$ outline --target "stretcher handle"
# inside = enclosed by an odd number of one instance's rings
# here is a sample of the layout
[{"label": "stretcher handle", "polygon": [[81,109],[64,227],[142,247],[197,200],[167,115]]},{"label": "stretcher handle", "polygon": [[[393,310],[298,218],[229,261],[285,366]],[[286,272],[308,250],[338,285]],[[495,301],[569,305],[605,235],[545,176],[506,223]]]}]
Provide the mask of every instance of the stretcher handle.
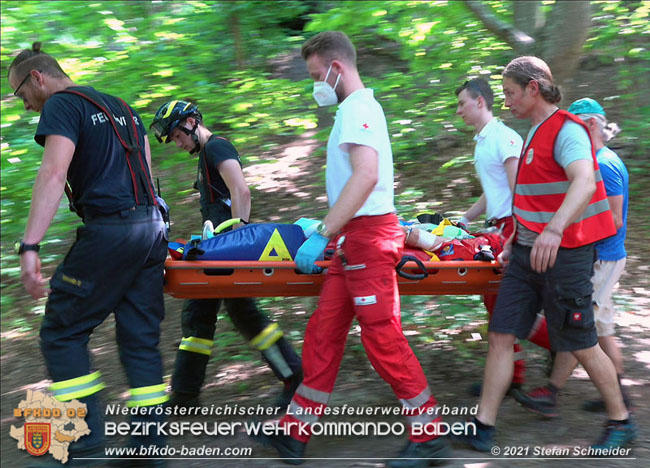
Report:
[{"label": "stretcher handle", "polygon": [[[429,276],[424,265],[421,260],[416,257],[409,255],[404,255],[396,267],[397,274],[402,277],[411,280],[422,280]],[[422,273],[407,273],[402,270],[405,264],[410,261],[414,261],[422,271]]]},{"label": "stretcher handle", "polygon": [[224,221],[217,226],[214,230],[214,234],[218,234],[220,233],[226,229],[243,221],[239,218],[231,218],[231,219]]}]

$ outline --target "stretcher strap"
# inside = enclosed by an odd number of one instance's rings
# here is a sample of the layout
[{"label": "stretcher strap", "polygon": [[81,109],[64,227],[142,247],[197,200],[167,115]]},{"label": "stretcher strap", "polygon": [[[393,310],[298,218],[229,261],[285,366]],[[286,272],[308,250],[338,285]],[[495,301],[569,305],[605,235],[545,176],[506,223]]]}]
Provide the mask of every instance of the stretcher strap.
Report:
[{"label": "stretcher strap", "polygon": [[231,218],[231,219],[224,221],[217,226],[214,230],[214,234],[218,234],[232,226],[233,226],[242,222],[243,221],[239,218]]}]

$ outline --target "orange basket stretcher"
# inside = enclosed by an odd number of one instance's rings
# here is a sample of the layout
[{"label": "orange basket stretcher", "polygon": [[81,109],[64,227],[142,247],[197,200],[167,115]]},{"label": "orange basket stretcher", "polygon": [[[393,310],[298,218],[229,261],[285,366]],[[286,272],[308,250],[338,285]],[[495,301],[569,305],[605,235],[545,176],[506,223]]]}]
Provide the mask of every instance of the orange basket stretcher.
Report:
[{"label": "orange basket stretcher", "polygon": [[[168,258],[165,264],[165,292],[176,298],[221,298],[318,296],[325,277],[325,271],[317,274],[303,274],[297,270],[294,262],[244,261],[189,261],[175,260]],[[464,295],[497,293],[503,272],[496,262],[470,261],[409,262],[401,262],[401,272],[410,278],[398,275],[398,284],[401,295]],[[315,263],[325,270],[329,266],[330,260]]]}]

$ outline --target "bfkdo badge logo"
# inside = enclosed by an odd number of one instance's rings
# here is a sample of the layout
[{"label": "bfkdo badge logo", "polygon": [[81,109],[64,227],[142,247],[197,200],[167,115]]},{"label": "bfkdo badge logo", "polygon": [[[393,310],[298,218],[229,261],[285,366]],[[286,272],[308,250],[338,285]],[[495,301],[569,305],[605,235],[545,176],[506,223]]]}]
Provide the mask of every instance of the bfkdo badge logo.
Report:
[{"label": "bfkdo badge logo", "polygon": [[28,453],[35,456],[41,456],[49,451],[51,440],[51,423],[25,423],[24,427],[25,435],[25,448]]}]

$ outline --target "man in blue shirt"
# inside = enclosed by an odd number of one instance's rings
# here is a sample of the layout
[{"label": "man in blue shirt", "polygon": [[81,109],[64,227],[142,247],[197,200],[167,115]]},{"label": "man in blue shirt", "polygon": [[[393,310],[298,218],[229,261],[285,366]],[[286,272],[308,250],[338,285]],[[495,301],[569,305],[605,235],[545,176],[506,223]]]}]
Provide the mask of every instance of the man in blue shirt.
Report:
[{"label": "man in blue shirt", "polygon": [[[624,244],[626,233],[628,198],[628,172],[620,157],[604,144],[621,130],[613,123],[608,124],[602,106],[593,99],[585,98],[576,101],[569,107],[568,111],[580,117],[587,126],[591,137],[617,231],[615,235],[596,243],[597,259],[594,265],[593,286],[594,311],[600,346],[611,359],[614,364],[620,382],[623,372],[623,360],[619,345],[615,337],[614,316],[615,311],[611,296],[613,290],[625,268],[626,252]],[[534,389],[519,400],[524,407],[548,417],[556,416],[556,398],[558,390],[563,387],[577,364],[576,359],[569,353],[562,352],[558,354],[547,386]],[[585,401],[584,409],[596,411],[605,409],[603,400]],[[630,407],[628,396],[623,392],[625,404]]]}]

